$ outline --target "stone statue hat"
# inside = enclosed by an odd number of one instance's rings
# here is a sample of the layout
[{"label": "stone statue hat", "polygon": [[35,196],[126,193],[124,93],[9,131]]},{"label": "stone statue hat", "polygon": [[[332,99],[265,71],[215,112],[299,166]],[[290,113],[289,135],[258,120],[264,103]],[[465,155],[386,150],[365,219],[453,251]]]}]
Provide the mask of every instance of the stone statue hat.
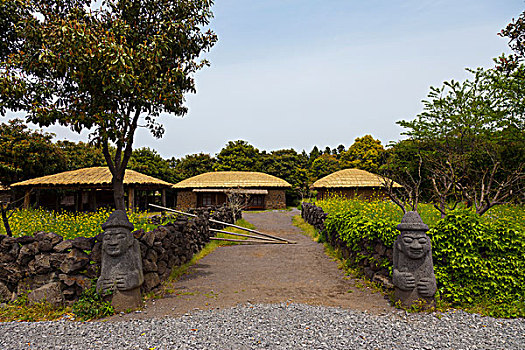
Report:
[{"label": "stone statue hat", "polygon": [[123,227],[128,229],[132,232],[134,230],[134,226],[129,220],[127,216],[125,211],[121,210],[115,210],[109,217],[107,221],[105,223],[101,225],[103,230],[106,230],[107,228],[116,227]]},{"label": "stone statue hat", "polygon": [[397,225],[397,229],[401,231],[423,231],[425,232],[429,230],[428,225],[424,224],[419,214],[415,211],[408,211],[403,217],[400,224]]}]

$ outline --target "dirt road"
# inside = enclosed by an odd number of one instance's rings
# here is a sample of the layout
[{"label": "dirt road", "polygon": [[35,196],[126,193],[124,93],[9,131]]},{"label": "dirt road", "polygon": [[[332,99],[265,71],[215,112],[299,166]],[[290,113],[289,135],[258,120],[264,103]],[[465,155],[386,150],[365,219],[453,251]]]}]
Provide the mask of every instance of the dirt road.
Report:
[{"label": "dirt road", "polygon": [[292,217],[301,213],[297,210],[291,211],[273,211],[254,213],[245,212],[243,217],[262,231],[274,234],[296,242],[298,244],[262,245],[241,245],[221,247],[202,259],[189,269],[188,273],[168,287],[175,292],[162,299],[148,302],[144,311],[125,315],[117,319],[131,319],[170,316],[177,316],[197,309],[201,310],[230,307],[242,304],[294,302],[314,305],[335,306],[379,314],[391,311],[391,307],[382,295],[365,288],[356,288],[354,279],[349,279],[324,252],[323,245],[312,241],[309,237],[303,235],[299,229],[292,225]]}]

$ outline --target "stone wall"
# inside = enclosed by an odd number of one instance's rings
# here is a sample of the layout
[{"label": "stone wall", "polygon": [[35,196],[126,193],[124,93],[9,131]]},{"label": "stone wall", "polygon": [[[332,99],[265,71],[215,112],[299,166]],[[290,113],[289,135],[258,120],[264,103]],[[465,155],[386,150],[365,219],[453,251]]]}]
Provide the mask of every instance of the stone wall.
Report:
[{"label": "stone wall", "polygon": [[[48,291],[59,291],[58,295],[54,294],[54,303],[71,303],[77,300],[83,290],[90,287],[92,280],[98,278],[100,274],[102,234],[91,238],[80,237],[70,240],[64,240],[59,234],[39,232],[33,235],[14,238],[0,235],[0,302],[13,300],[26,291],[30,291],[29,299],[37,300]],[[190,218],[183,216],[172,216],[172,222],[148,232],[139,229],[133,233],[140,245],[145,282],[142,287],[142,292],[145,293],[156,289],[168,278],[173,267],[181,265],[190,260],[194,254],[201,250],[209,240],[209,212],[204,210],[196,210],[197,218]],[[233,216],[226,208],[214,211],[215,219],[231,223]]]},{"label": "stone wall", "polygon": [[197,194],[191,190],[177,190],[177,198],[176,205],[177,209],[182,210],[186,210],[190,208],[195,208],[197,205]]},{"label": "stone wall", "polygon": [[384,245],[382,241],[363,238],[354,250],[347,246],[345,242],[340,237],[338,232],[328,231],[325,228],[324,221],[327,216],[323,209],[312,204],[303,202],[302,205],[302,216],[305,221],[316,228],[316,230],[322,234],[330,245],[340,251],[343,258],[348,260],[352,266],[357,267],[367,277],[371,280],[381,283],[386,288],[391,289],[393,286],[389,270],[380,266],[379,262],[386,258],[390,262],[391,267],[393,260],[393,249]]},{"label": "stone wall", "polygon": [[286,203],[285,190],[279,189],[269,189],[265,199],[265,208],[268,209],[285,209],[286,207]]}]

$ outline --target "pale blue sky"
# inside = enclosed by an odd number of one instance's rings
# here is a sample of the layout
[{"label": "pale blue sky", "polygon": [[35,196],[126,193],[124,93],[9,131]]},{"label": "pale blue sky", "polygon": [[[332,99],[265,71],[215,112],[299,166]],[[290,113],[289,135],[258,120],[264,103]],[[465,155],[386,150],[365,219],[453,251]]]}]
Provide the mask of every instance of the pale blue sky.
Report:
[{"label": "pale blue sky", "polygon": [[[439,86],[446,80],[466,78],[465,67],[493,66],[492,58],[509,51],[506,40],[496,35],[502,28],[525,9],[525,0],[410,0],[404,1],[388,0],[216,0],[211,28],[219,35],[219,41],[207,56],[212,65],[196,74],[197,95],[188,95],[189,112],[184,118],[166,116],[161,119],[167,131],[162,139],[156,140],[143,129],[137,133],[135,148],[146,146],[155,149],[165,158],[201,152],[215,154],[230,140],[244,139],[259,149],[272,150],[286,148],[310,151],[314,145],[335,147],[340,144],[351,145],[356,137],[371,134],[384,144],[400,138],[401,129],[395,124],[396,120],[413,118],[422,111],[422,102],[431,86]],[[76,135],[59,126],[47,129],[57,134],[58,139],[88,140],[86,134]]]}]

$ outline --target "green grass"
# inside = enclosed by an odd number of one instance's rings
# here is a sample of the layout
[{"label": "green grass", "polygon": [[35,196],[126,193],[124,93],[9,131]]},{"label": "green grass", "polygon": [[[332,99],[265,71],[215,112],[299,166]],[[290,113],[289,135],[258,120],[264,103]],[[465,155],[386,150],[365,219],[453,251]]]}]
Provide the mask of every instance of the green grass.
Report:
[{"label": "green grass", "polygon": [[14,303],[7,303],[0,306],[0,322],[24,321],[28,322],[45,321],[51,321],[59,319],[66,315],[71,315],[71,307],[60,307],[58,308],[46,302],[31,304],[24,302],[16,302]]}]

